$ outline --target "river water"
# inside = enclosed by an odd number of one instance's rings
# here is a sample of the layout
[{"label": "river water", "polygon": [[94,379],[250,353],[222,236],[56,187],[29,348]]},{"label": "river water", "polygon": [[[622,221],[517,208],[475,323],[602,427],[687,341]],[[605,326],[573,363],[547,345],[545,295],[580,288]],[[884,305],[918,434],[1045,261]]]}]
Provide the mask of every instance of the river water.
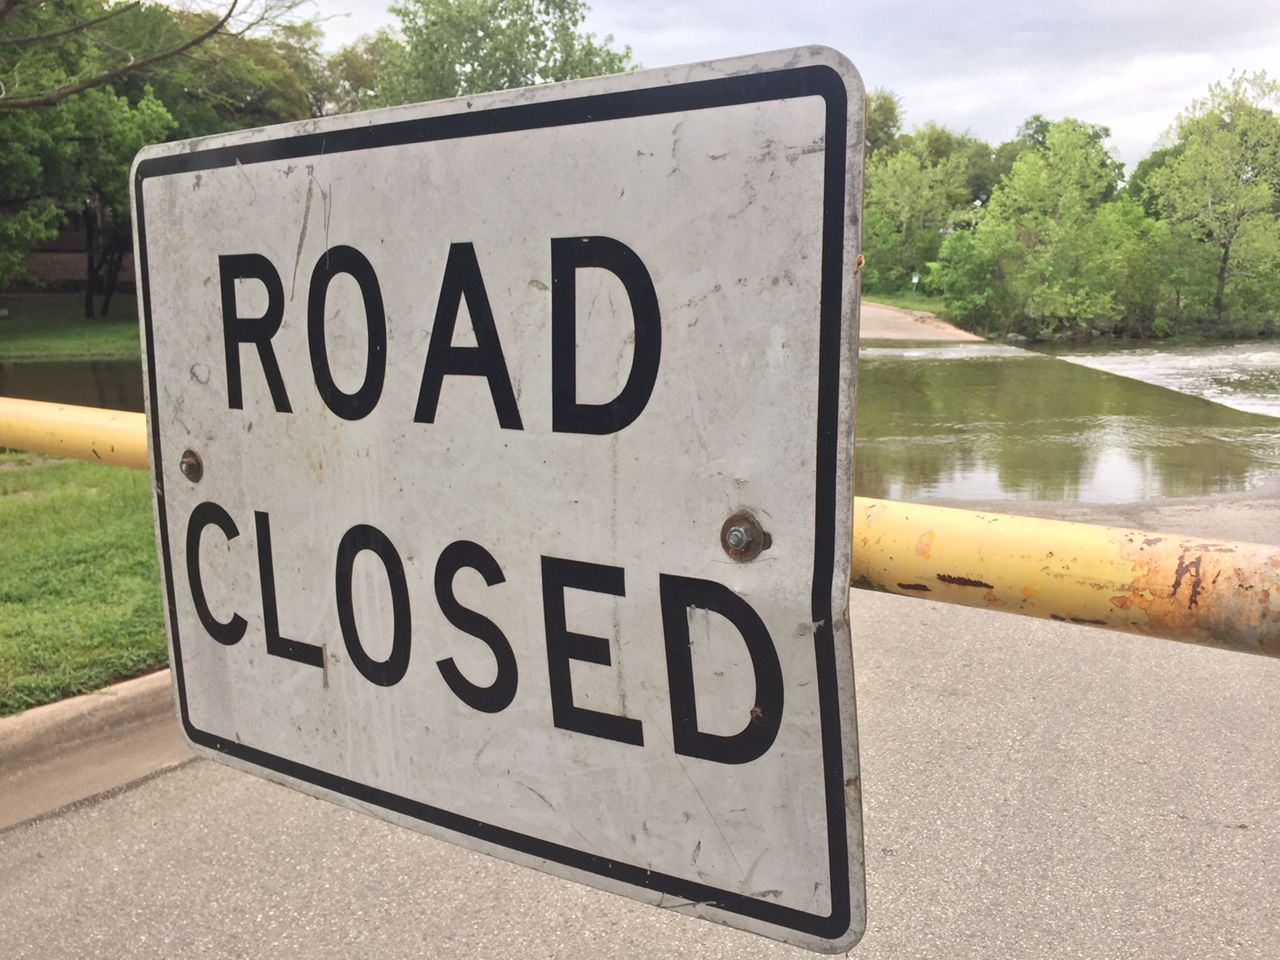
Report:
[{"label": "river water", "polygon": [[1280,471],[1280,420],[1265,413],[1280,413],[1280,344],[1218,345],[1168,349],[1064,351],[1053,356],[990,343],[900,344],[873,341],[864,345],[859,370],[855,489],[859,494],[909,500],[952,499],[1118,502],[1244,490]]},{"label": "river water", "polygon": [[[871,340],[863,345],[859,367],[855,489],[860,495],[909,500],[1056,500],[1118,502],[1245,490],[1280,472],[1280,343],[1204,345],[1192,347],[1068,347],[1049,355],[991,343],[897,343]],[[129,361],[0,363],[0,394],[133,410],[142,409],[140,365]]]}]

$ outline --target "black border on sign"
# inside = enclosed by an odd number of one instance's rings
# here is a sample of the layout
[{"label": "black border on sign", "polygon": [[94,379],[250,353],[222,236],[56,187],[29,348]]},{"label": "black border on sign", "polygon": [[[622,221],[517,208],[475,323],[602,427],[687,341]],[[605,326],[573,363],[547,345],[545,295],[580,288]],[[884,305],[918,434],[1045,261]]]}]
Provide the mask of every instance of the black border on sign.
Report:
[{"label": "black border on sign", "polygon": [[[148,372],[150,430],[158,517],[181,718],[187,735],[194,743],[347,797],[534,857],[824,939],[835,940],[847,932],[851,922],[850,881],[839,692],[831,606],[836,537],[848,534],[835,528],[838,469],[842,291],[847,138],[847,92],[841,74],[824,64],[751,74],[412,119],[199,150],[143,160],[137,165],[134,191]],[[814,914],[574,849],[387,792],[195,728],[189,717],[179,635],[161,463],[165,462],[155,404],[158,395],[142,183],[150,178],[237,165],[597,122],[812,96],[822,97],[826,108],[820,309],[815,520],[812,613],[822,735],[832,913]]]}]

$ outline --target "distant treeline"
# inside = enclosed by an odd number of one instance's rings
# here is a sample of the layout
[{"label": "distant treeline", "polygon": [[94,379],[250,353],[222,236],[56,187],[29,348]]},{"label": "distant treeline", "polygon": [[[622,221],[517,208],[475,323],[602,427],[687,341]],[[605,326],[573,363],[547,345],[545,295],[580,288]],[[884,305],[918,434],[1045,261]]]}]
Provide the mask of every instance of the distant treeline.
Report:
[{"label": "distant treeline", "polygon": [[[1132,336],[1272,334],[1280,325],[1280,122],[1274,111],[1280,91],[1265,75],[1239,75],[1214,86],[1173,121],[1168,144],[1127,172],[1106,148],[1108,129],[1068,119],[1053,123],[1034,115],[1011,141],[995,146],[933,124],[901,134],[901,103],[891,92],[877,91],[868,98],[863,284],[869,294],[909,290],[918,274],[922,291],[940,296],[953,319],[978,331],[1044,337],[1095,332]],[[115,263],[129,242],[127,183],[130,160],[143,144],[383,106],[621,71],[634,67],[629,50],[580,29],[588,8],[583,0],[401,0],[390,7],[398,26],[370,34],[330,55],[322,51],[322,27],[292,16],[301,0],[208,0],[204,12],[139,0],[0,0],[0,291],[20,273],[32,248],[56,234],[72,210],[100,228],[85,243]]]},{"label": "distant treeline", "polygon": [[1175,119],[1165,144],[1127,173],[1106,147],[1109,129],[1071,119],[1050,122],[1037,114],[1024,123],[1015,138],[997,147],[931,123],[909,134],[899,133],[901,103],[893,94],[879,89],[868,98],[863,285],[869,295],[909,290],[916,275],[922,292],[940,296],[951,319],[979,332],[1045,338],[1105,334],[1134,337],[1274,335],[1280,327],[1280,119],[1274,111],[1280,87],[1261,73],[1219,82]]}]

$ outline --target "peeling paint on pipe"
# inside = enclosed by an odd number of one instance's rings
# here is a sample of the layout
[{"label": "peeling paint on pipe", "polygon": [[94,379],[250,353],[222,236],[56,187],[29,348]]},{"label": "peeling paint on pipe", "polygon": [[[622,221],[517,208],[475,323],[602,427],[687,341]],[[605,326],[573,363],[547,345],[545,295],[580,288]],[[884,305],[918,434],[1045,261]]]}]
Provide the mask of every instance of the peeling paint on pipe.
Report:
[{"label": "peeling paint on pipe", "polygon": [[[1280,656],[1280,547],[1194,537],[857,497],[854,504],[853,587],[1272,656]],[[0,397],[0,446],[143,469],[149,468],[144,414]]]},{"label": "peeling paint on pipe", "polygon": [[854,587],[1273,656],[1280,656],[1280,547],[915,504],[856,497],[854,528]]}]

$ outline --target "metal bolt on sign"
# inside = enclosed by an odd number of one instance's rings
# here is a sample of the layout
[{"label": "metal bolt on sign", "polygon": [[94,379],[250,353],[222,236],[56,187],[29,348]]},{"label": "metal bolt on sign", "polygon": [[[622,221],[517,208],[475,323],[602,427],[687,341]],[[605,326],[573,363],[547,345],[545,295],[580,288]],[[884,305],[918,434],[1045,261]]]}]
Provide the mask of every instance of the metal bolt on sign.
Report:
[{"label": "metal bolt on sign", "polygon": [[771,545],[771,539],[753,515],[744,511],[733,514],[724,522],[721,532],[721,543],[726,553],[733,559],[740,562],[748,562],[756,558],[760,553]]},{"label": "metal bolt on sign", "polygon": [[193,483],[199,482],[203,474],[203,465],[200,456],[191,449],[186,449],[183,453],[179,464],[180,472]]}]

